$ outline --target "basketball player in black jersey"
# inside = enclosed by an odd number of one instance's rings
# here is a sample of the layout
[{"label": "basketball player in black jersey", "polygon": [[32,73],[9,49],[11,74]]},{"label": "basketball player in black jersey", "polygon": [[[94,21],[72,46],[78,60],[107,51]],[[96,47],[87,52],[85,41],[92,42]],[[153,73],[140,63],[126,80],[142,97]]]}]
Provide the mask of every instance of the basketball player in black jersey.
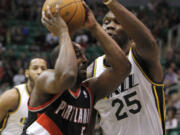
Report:
[{"label": "basketball player in black jersey", "polygon": [[28,119],[24,128],[22,135],[28,134],[29,135],[76,135],[91,134],[91,132],[87,132],[88,123],[90,122],[92,113],[92,108],[95,102],[100,99],[109,94],[118,87],[119,83],[129,74],[130,70],[130,64],[126,57],[126,56],[118,46],[112,39],[101,27],[97,22],[92,12],[90,10],[87,14],[87,19],[85,23],[85,28],[89,30],[94,34],[101,44],[108,58],[112,68],[105,71],[101,76],[84,81],[86,78],[86,70],[87,60],[84,53],[79,45],[75,44],[73,46],[71,41],[68,28],[66,24],[62,18],[57,15],[54,18],[48,10],[49,18],[47,18],[43,12],[42,21],[49,31],[59,37],[59,49],[56,48],[58,53],[56,62],[53,70],[48,70],[44,72],[38,77],[34,88],[28,104],[29,112]]}]

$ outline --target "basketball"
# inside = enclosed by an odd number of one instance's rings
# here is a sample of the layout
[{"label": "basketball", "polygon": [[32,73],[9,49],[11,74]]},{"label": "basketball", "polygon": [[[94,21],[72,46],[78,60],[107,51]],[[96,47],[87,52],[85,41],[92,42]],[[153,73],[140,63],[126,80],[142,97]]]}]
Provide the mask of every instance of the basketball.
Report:
[{"label": "basketball", "polygon": [[82,0],[46,0],[44,4],[43,5],[42,11],[45,11],[46,14],[47,8],[48,5],[53,16],[55,14],[57,6],[59,7],[59,14],[66,22],[68,26],[69,30],[71,30],[71,31],[81,27],[83,24],[85,20],[85,10],[84,6],[82,2]]}]

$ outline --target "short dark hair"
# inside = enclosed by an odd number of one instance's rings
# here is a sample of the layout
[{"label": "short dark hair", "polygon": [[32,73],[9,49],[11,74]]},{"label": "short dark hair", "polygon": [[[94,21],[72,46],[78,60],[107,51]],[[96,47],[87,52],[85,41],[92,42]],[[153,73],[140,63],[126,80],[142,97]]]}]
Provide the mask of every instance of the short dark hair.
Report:
[{"label": "short dark hair", "polygon": [[33,59],[39,59],[37,58],[42,59],[46,61],[47,61],[44,57],[40,56],[33,56],[29,58],[25,64],[25,69],[29,69],[31,62]]}]

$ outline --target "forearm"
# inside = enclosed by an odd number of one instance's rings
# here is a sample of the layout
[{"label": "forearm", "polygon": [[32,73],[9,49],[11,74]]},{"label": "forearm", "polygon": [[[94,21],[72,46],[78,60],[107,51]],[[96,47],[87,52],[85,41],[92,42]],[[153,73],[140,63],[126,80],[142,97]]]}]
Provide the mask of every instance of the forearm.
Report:
[{"label": "forearm", "polygon": [[[77,74],[77,70],[78,70],[77,66],[77,62],[76,57],[72,43],[68,32],[64,32],[60,35],[59,36],[59,54],[56,62],[55,69],[55,76],[56,74],[57,78],[62,77],[72,77],[76,78]],[[73,84],[72,81],[71,84]]]},{"label": "forearm", "polygon": [[151,43],[155,41],[155,40],[148,28],[132,13],[120,4],[117,0],[113,0],[110,4],[107,5],[108,7],[113,13],[116,17],[116,18],[122,26],[123,28],[128,34],[135,42],[137,46],[139,46],[143,48],[146,47],[144,48],[154,47],[150,45],[154,45]]}]

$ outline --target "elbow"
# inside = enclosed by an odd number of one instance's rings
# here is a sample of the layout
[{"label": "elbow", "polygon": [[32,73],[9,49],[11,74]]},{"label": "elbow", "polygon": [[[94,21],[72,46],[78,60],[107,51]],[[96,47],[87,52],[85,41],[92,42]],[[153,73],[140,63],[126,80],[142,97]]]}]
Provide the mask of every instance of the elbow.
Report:
[{"label": "elbow", "polygon": [[72,87],[75,83],[77,78],[77,73],[73,72],[66,72],[62,73],[59,77],[59,75],[56,75],[56,80],[62,81],[62,80],[67,83],[65,84],[68,84],[68,87]]},{"label": "elbow", "polygon": [[148,46],[153,49],[156,48],[157,48],[157,42],[155,38],[154,38],[152,35],[148,37],[143,44],[147,46]]},{"label": "elbow", "polygon": [[152,38],[153,39],[150,39],[149,43],[152,48],[156,48],[157,47],[157,43],[156,39]]},{"label": "elbow", "polygon": [[[152,53],[153,55],[158,56],[159,52],[159,47],[156,40],[153,38],[152,39],[151,38],[147,44],[150,44],[148,45],[149,47],[147,51]],[[150,52],[150,50],[151,50],[151,51]]]},{"label": "elbow", "polygon": [[69,72],[65,75],[64,76],[65,80],[68,82],[70,82],[70,87],[73,87],[76,82],[77,77],[77,73],[73,72]]}]

